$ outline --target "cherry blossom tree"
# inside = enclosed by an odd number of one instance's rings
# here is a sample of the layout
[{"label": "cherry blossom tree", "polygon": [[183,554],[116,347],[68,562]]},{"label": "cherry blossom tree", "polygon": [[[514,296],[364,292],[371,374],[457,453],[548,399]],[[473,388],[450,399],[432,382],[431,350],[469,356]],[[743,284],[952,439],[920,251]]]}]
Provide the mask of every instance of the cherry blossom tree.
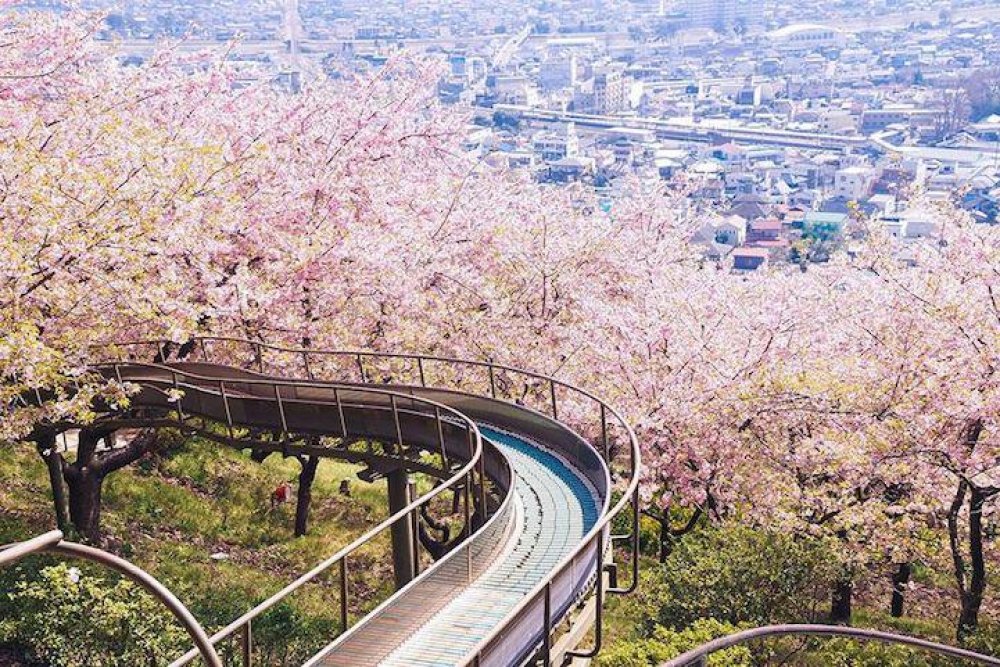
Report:
[{"label": "cherry blossom tree", "polygon": [[[562,377],[619,404],[639,433],[644,459],[642,492],[647,514],[660,522],[661,557],[675,540],[702,521],[739,520],[837,544],[845,575],[834,596],[833,617],[849,621],[853,579],[874,568],[891,568],[900,581],[910,561],[934,557],[920,527],[941,522],[961,604],[959,637],[976,626],[988,579],[986,526],[1000,491],[996,438],[998,310],[995,294],[1000,255],[997,232],[943,209],[941,235],[911,244],[905,264],[895,242],[871,228],[857,257],[835,256],[827,263],[738,275],[706,263],[688,242],[701,214],[688,208],[683,192],[628,181],[608,210],[586,187],[550,187],[466,153],[460,144],[465,117],[436,104],[436,64],[400,58],[369,77],[339,83],[315,82],[293,96],[262,82],[239,88],[222,54],[184,55],[166,48],[139,67],[122,67],[90,38],[98,17],[0,13],[0,390],[0,439],[34,438],[49,466],[60,520],[97,539],[101,480],[154,448],[146,438],[127,445],[120,456],[99,451],[94,399],[127,407],[129,389],[89,374],[97,342],[145,338],[172,340],[174,359],[188,351],[196,334],[224,335],[312,348],[399,349],[496,361]],[[53,447],[53,433],[71,422],[89,427],[81,457],[69,464]],[[501,376],[503,395],[530,403],[545,390],[520,378]],[[590,429],[585,406],[568,402],[560,417]],[[304,532],[313,462],[304,459],[301,522]],[[371,380],[393,380],[400,369],[387,362],[365,369]],[[267,359],[269,372],[302,373],[297,360]],[[313,369],[332,378],[350,369]]]}]

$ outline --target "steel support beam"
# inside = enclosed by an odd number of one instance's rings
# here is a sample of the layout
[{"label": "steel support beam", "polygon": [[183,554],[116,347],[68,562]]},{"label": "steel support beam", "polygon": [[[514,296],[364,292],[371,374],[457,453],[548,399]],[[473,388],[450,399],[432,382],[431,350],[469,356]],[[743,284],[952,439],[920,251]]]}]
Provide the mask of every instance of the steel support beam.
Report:
[{"label": "steel support beam", "polygon": [[[396,589],[400,589],[412,580],[414,576],[413,543],[412,523],[409,517],[402,517],[391,526],[391,537],[393,556],[393,561]],[[400,467],[387,473],[389,509],[390,516],[406,508],[410,501],[409,492],[408,476],[405,468]]]}]

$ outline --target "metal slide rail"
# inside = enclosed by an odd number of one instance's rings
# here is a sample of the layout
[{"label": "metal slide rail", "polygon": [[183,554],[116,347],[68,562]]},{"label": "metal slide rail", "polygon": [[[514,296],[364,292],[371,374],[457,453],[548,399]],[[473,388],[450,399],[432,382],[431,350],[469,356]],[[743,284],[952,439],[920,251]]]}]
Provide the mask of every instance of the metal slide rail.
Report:
[{"label": "metal slide rail", "polygon": [[789,636],[814,636],[841,637],[906,646],[953,658],[961,659],[993,667],[1000,667],[1000,658],[983,655],[967,650],[909,636],[867,629],[838,626],[803,624],[787,624],[759,627],[746,630],[716,639],[664,663],[659,667],[702,667],[707,664],[707,659],[710,654],[733,646],[770,637]]},{"label": "metal slide rail", "polygon": [[[561,410],[573,425],[589,426],[598,451],[613,474],[619,458],[625,459],[621,476],[625,481],[618,501],[596,523],[579,544],[480,642],[467,664],[504,664],[496,657],[511,654],[511,645],[530,637],[537,642],[543,664],[550,665],[552,628],[571,611],[565,604],[560,611],[553,603],[554,591],[563,591],[579,557],[591,552],[598,554],[595,576],[596,615],[593,648],[566,652],[568,656],[592,658],[600,651],[603,635],[603,602],[606,593],[625,594],[635,591],[638,581],[639,549],[639,502],[638,491],[640,456],[637,438],[622,414],[596,396],[567,382],[515,367],[484,361],[471,361],[439,356],[350,350],[322,350],[282,346],[231,337],[197,337],[188,342],[183,360],[233,364],[241,357],[245,367],[255,367],[258,372],[288,375],[300,373],[309,378],[324,377],[332,365],[336,374],[353,371],[362,385],[377,383],[454,390],[525,405],[525,400],[544,395],[541,411],[547,411],[558,422]],[[176,343],[157,340],[127,342],[101,346],[124,360],[127,351],[134,355],[141,350],[165,361],[182,347]],[[618,541],[631,543],[630,576],[628,586],[617,586],[617,568],[603,566],[603,554]],[[610,534],[611,522],[629,505],[631,532],[620,535]],[[626,441],[625,452],[617,451],[610,428],[615,426]],[[521,397],[512,392],[518,378],[523,389]],[[558,393],[569,396],[570,400],[561,404]],[[579,402],[590,406],[589,412],[581,412]],[[603,580],[605,568],[610,575],[608,584]]]},{"label": "metal slide rail", "polygon": [[135,565],[108,552],[81,544],[63,541],[63,533],[57,529],[26,541],[0,548],[0,566],[7,565],[30,555],[44,552],[53,553],[69,558],[77,558],[91,561],[105,566],[118,572],[138,584],[166,606],[196,644],[196,655],[201,655],[205,663],[211,667],[222,667],[222,663],[213,644],[203,628],[186,607],[167,588],[151,575]]},{"label": "metal slide rail", "polygon": [[[252,621],[303,586],[339,564],[340,613],[341,632],[350,628],[348,609],[349,577],[348,557],[400,521],[417,521],[421,507],[446,491],[462,485],[466,526],[471,526],[471,492],[478,472],[484,525],[489,518],[485,495],[486,479],[482,437],[476,424],[461,413],[441,403],[386,389],[334,383],[243,377],[228,378],[199,374],[160,364],[111,362],[96,366],[106,375],[119,381],[154,389],[161,398],[161,405],[176,410],[180,416],[208,412],[200,405],[207,398],[214,402],[214,408],[231,432],[242,426],[235,416],[242,402],[266,400],[276,408],[273,412],[285,435],[296,430],[290,422],[295,404],[324,405],[334,412],[337,429],[328,434],[346,438],[352,437],[345,413],[358,406],[358,394],[368,397],[366,408],[377,405],[392,419],[399,449],[404,445],[402,417],[430,419],[439,439],[440,452],[443,461],[455,460],[455,452],[448,453],[445,446],[445,432],[458,427],[466,433],[468,449],[466,462],[440,484],[383,521],[211,636],[208,641],[214,646],[239,632],[243,666],[252,664]],[[170,664],[174,667],[190,664],[200,653],[193,649]],[[316,390],[327,391],[333,400],[325,401],[315,398]],[[417,531],[412,531],[414,555],[418,554],[419,542]],[[307,399],[298,398],[300,394],[309,395]],[[416,411],[415,406],[421,406],[425,411]]]}]

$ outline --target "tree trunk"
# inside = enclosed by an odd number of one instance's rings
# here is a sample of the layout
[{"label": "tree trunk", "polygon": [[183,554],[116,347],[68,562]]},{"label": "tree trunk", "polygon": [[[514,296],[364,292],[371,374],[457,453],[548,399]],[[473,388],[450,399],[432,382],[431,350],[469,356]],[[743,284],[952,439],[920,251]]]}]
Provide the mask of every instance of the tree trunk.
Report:
[{"label": "tree trunk", "polygon": [[298,481],[294,534],[298,537],[306,534],[311,500],[311,487],[314,481],[320,457],[310,456],[305,458],[299,458],[302,467]]},{"label": "tree trunk", "polygon": [[852,614],[852,605],[853,583],[850,577],[846,575],[834,584],[832,596],[830,620],[834,624],[839,624],[850,625]]},{"label": "tree trunk", "polygon": [[909,583],[912,571],[912,564],[908,563],[901,563],[892,577],[893,588],[891,602],[891,616],[897,618],[902,617],[904,612],[905,592],[906,585]]},{"label": "tree trunk", "polygon": [[63,474],[63,459],[57,448],[55,435],[50,433],[37,440],[36,444],[38,452],[46,464],[53,497],[53,501],[57,527],[66,534],[71,528],[69,509]]},{"label": "tree trunk", "polygon": [[986,574],[983,547],[983,535],[982,514],[987,496],[982,490],[970,484],[969,517],[969,550],[970,562],[968,587],[961,594],[961,607],[957,630],[957,639],[961,642],[977,629],[980,609],[984,598],[986,583]]},{"label": "tree trunk", "polygon": [[[62,464],[63,477],[68,488],[69,517],[76,531],[86,540],[95,544],[100,543],[100,527],[101,499],[103,482],[107,475],[134,462],[158,446],[157,430],[153,429],[142,432],[122,446],[113,447],[114,431],[98,427],[80,430],[76,460],[71,464]],[[98,451],[97,446],[102,439],[108,446],[102,451]]]},{"label": "tree trunk", "polygon": [[665,512],[664,517],[660,520],[659,531],[659,541],[658,560],[660,564],[664,564],[672,551],[673,543],[673,536],[670,529],[669,520]]},{"label": "tree trunk", "polygon": [[69,508],[70,518],[76,531],[88,541],[93,544],[98,544],[100,540],[100,529],[101,497],[104,474],[86,467],[82,467],[65,478],[69,489]]},{"label": "tree trunk", "polygon": [[[669,506],[663,508],[658,514],[652,512],[642,511],[645,515],[655,519],[659,525],[659,533],[658,537],[659,545],[658,559],[661,564],[665,562],[672,552],[677,540],[692,531],[697,525],[703,514],[703,508],[697,507],[693,510],[685,525],[679,528],[673,528],[670,522],[670,515]],[[707,502],[712,503],[710,495]]]}]

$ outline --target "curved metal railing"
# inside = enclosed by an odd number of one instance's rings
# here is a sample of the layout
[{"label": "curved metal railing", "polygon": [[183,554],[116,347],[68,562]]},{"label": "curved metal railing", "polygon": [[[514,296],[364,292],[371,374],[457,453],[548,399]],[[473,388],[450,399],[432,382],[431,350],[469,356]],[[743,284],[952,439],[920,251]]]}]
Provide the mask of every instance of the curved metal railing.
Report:
[{"label": "curved metal railing", "polygon": [[0,548],[0,566],[6,565],[32,554],[45,552],[54,553],[71,558],[85,559],[105,566],[118,572],[138,584],[166,606],[189,635],[196,645],[195,655],[201,655],[206,664],[212,667],[222,667],[222,663],[213,644],[203,628],[183,603],[154,577],[134,564],[102,550],[80,544],[64,541],[62,531],[54,530],[26,541]]},{"label": "curved metal railing", "polygon": [[[258,372],[302,373],[309,378],[322,377],[332,360],[339,374],[352,366],[361,384],[369,384],[374,380],[388,383],[468,391],[466,375],[480,373],[480,386],[489,387],[482,395],[523,405],[531,398],[547,393],[542,409],[558,421],[561,408],[570,406],[570,421],[580,429],[589,427],[598,443],[597,447],[612,473],[621,454],[614,445],[610,427],[619,429],[627,442],[621,497],[596,523],[573,552],[567,555],[510,613],[477,647],[470,664],[486,664],[493,653],[501,653],[505,641],[539,627],[541,657],[548,665],[551,648],[551,630],[569,611],[556,612],[552,604],[553,591],[564,586],[568,571],[573,571],[578,558],[593,551],[601,565],[605,551],[616,542],[627,541],[631,544],[631,573],[628,586],[617,587],[617,569],[610,568],[610,585],[605,585],[602,565],[595,576],[596,614],[593,648],[566,652],[567,656],[590,658],[597,654],[602,644],[602,611],[605,593],[625,594],[634,591],[638,582],[639,550],[639,501],[638,492],[640,455],[637,437],[622,415],[595,395],[561,380],[515,367],[484,361],[470,361],[440,356],[348,350],[323,350],[282,346],[231,337],[197,337],[186,343],[184,361],[200,358],[209,363],[236,363],[240,350],[251,353],[248,361],[243,354],[244,366],[255,366]],[[125,351],[139,349],[154,353],[157,359],[166,360],[183,346],[165,340],[125,342],[102,346],[124,358]],[[628,505],[631,510],[631,532],[620,535],[610,534],[610,524]],[[570,403],[559,403],[560,391],[598,410],[588,418]],[[511,378],[522,378],[521,396],[513,394]],[[436,383],[428,380],[434,370],[438,370]],[[379,366],[379,361],[390,364],[388,368]]]},{"label": "curved metal railing", "polygon": [[[298,391],[311,393],[309,404],[323,404],[315,396],[316,390],[326,390],[332,399],[328,404],[335,413],[340,432],[330,434],[346,438],[351,437],[344,412],[357,404],[343,399],[360,394],[378,398],[377,402],[391,415],[399,445],[403,444],[400,413],[423,416],[434,421],[434,431],[438,432],[441,457],[447,463],[450,458],[445,446],[445,424],[457,425],[467,433],[469,448],[467,461],[436,487],[410,503],[208,638],[213,646],[240,632],[245,664],[252,648],[252,621],[307,583],[339,564],[341,631],[349,629],[348,602],[348,557],[399,521],[416,521],[421,507],[446,491],[461,485],[465,498],[464,506],[466,526],[472,527],[470,494],[478,471],[484,527],[491,521],[485,496],[486,474],[483,439],[475,423],[460,412],[442,403],[387,389],[316,381],[306,383],[289,380],[254,377],[229,378],[198,374],[161,364],[111,362],[96,366],[106,375],[119,381],[146,387],[153,386],[162,398],[161,404],[176,410],[182,416],[198,410],[191,408],[192,396],[208,393],[220,401],[225,424],[230,430],[241,427],[236,418],[235,402],[248,398],[272,400],[285,433],[290,430],[287,413]],[[198,657],[198,651],[193,649],[171,663],[170,667],[182,667]],[[419,547],[417,531],[412,531],[414,554]],[[426,413],[413,411],[413,403],[425,407]],[[400,406],[411,404],[408,410]]]},{"label": "curved metal railing", "polygon": [[913,637],[874,630],[839,626],[800,624],[787,624],[760,627],[746,630],[716,639],[664,663],[659,667],[689,667],[705,665],[709,654],[740,644],[770,637],[795,635],[818,636],[836,636],[906,646],[953,658],[962,659],[994,667],[1000,667],[1000,658],[983,655],[967,650]]}]

